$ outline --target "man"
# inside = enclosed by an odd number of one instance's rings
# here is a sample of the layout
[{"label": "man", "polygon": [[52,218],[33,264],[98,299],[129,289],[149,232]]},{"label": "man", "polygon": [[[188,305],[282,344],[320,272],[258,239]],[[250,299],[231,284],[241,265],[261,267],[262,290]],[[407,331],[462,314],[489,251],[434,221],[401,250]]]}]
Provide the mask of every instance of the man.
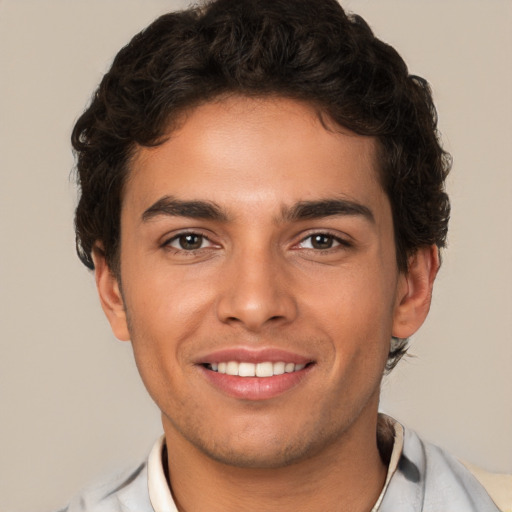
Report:
[{"label": "man", "polygon": [[427,82],[411,75],[395,50],[375,38],[361,17],[348,17],[334,0],[217,1],[200,8],[162,16],[121,50],[73,132],[81,197],[75,214],[79,258],[94,271],[101,303],[117,338],[132,342],[137,365],[146,388],[161,410],[164,434],[142,467],[84,492],[67,510],[196,511],[267,510],[320,511],[498,511],[485,489],[460,463],[377,411],[383,371],[392,369],[406,350],[407,340],[425,320],[447,230],[449,204],[443,185],[451,163],[437,138],[435,112]]}]

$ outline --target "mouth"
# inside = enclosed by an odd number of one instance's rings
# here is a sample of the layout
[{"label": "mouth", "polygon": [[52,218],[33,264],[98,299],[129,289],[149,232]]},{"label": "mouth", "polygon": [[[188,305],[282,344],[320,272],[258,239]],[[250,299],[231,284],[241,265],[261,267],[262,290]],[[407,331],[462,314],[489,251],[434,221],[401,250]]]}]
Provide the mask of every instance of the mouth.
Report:
[{"label": "mouth", "polygon": [[248,362],[228,361],[229,362],[207,363],[204,365],[207,369],[218,373],[232,376],[268,378],[276,376],[300,371],[312,363],[302,364],[281,361],[277,362],[268,361],[257,363]]},{"label": "mouth", "polygon": [[206,379],[218,392],[231,397],[244,400],[255,401],[267,400],[278,396],[306,382],[316,362],[307,357],[285,351],[271,349],[259,350],[251,350],[240,348],[219,351],[205,356],[196,364]]}]

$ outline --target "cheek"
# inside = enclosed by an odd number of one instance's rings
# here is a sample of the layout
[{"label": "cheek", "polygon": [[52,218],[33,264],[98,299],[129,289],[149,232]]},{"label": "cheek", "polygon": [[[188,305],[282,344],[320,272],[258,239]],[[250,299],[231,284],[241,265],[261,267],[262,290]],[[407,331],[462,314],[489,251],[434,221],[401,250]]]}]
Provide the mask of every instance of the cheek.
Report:
[{"label": "cheek", "polygon": [[[191,280],[184,278],[185,272],[172,272],[168,270],[161,272],[139,272],[129,283],[127,313],[135,360],[142,379],[150,395],[162,408],[170,400],[176,405],[176,401],[186,391],[187,373],[193,367],[189,364],[194,354],[195,340],[204,338],[207,334],[211,334],[212,330],[204,327],[210,325],[214,286],[206,286],[204,278]],[[167,392],[171,389],[176,390],[171,395]]]},{"label": "cheek", "polygon": [[203,314],[207,305],[211,303],[214,287],[211,280],[197,272],[193,273],[181,268],[171,267],[162,262],[147,268],[142,267],[132,268],[127,268],[127,273],[130,277],[126,284],[127,306],[134,322],[138,321],[139,327],[143,327],[147,335],[154,335],[156,340],[174,338],[179,338],[187,331],[196,329],[198,325],[197,317]]},{"label": "cheek", "polygon": [[193,313],[198,309],[188,295],[178,294],[173,290],[166,287],[153,287],[151,294],[144,295],[135,293],[136,298],[126,307],[135,361],[142,380],[149,394],[162,410],[179,407],[187,392],[187,373],[190,368],[188,343],[198,329],[199,323]]},{"label": "cheek", "polygon": [[128,309],[129,327],[135,356],[139,367],[146,366],[151,367],[151,371],[158,370],[161,374],[175,372],[177,367],[185,369],[190,359],[190,340],[198,337],[204,315],[204,308],[199,304],[196,297],[168,292],[159,296],[153,295],[143,304],[139,303]]},{"label": "cheek", "polygon": [[328,278],[329,286],[328,291],[320,287],[315,287],[315,294],[310,292],[303,304],[307,324],[314,322],[318,329],[324,332],[330,341],[333,355],[332,365],[333,379],[337,375],[352,379],[366,378],[370,374],[379,376],[387,358],[392,328],[394,297],[394,279],[386,277],[382,269],[373,268],[370,262],[359,270],[353,268],[348,272]]},{"label": "cheek", "polygon": [[395,289],[396,285],[393,274],[389,278],[389,273],[384,272],[382,268],[375,268],[370,263],[358,269],[353,267],[345,272],[334,272],[330,275],[326,275],[307,288],[300,291],[303,298],[302,302],[305,308],[311,307],[315,311],[315,315],[322,319],[323,324],[342,331],[346,329],[366,331],[385,330],[390,329],[394,304]]}]

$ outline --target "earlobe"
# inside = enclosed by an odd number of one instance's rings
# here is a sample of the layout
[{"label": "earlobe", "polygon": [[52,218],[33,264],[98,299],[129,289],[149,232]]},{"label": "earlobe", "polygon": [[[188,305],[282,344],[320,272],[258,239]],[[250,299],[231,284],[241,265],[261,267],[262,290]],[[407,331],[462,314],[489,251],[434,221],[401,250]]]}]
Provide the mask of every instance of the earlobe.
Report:
[{"label": "earlobe", "polygon": [[100,246],[96,246],[93,250],[92,256],[95,267],[95,280],[102,308],[110,324],[115,337],[122,341],[129,341],[130,337],[128,329],[125,307],[118,280],[109,267],[105,259],[104,252]]},{"label": "earlobe", "polygon": [[400,280],[394,314],[392,336],[399,338],[407,338],[416,332],[423,323],[429,311],[431,302],[433,285],[440,266],[439,251],[436,245],[419,248],[408,260],[408,272],[400,275]]}]

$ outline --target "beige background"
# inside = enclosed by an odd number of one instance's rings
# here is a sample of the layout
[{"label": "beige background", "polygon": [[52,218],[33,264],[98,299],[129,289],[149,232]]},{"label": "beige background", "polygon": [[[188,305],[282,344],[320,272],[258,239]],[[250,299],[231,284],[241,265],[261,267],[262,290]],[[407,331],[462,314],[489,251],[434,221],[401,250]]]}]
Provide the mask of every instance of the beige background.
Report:
[{"label": "beige background", "polygon": [[[116,51],[135,33],[159,14],[187,2],[152,0],[32,0],[0,0],[0,327],[0,511],[48,510],[64,504],[80,487],[98,475],[144,457],[160,429],[158,412],[139,382],[128,345],[115,341],[97,304],[93,280],[74,255],[72,216],[75,192],[67,177],[73,163],[68,141],[71,128]],[[444,141],[456,160],[449,184],[453,205],[450,244],[436,289],[430,319],[413,341],[414,358],[402,363],[384,385],[383,409],[452,452],[490,470],[512,473],[512,98],[512,2],[508,0],[346,0],[345,6],[364,15],[380,37],[396,46],[409,64],[412,72],[428,77],[435,91]]]}]

